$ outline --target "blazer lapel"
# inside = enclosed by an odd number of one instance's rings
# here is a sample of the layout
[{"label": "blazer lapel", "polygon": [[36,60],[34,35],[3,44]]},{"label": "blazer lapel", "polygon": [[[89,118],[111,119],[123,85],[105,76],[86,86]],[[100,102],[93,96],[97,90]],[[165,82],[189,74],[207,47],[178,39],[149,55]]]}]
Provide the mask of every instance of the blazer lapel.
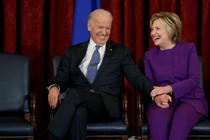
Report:
[{"label": "blazer lapel", "polygon": [[86,42],[82,44],[81,45],[79,50],[77,54],[76,54],[78,57],[77,68],[79,72],[79,74],[80,74],[86,79],[85,75],[83,73],[80,69],[79,67],[82,61],[85,56],[87,49],[89,41]]},{"label": "blazer lapel", "polygon": [[96,81],[100,76],[102,72],[102,71],[106,69],[106,66],[109,61],[109,59],[112,54],[112,49],[113,47],[108,41],[107,44],[104,57],[101,65],[98,71],[97,70],[97,74],[96,77],[94,81]]}]

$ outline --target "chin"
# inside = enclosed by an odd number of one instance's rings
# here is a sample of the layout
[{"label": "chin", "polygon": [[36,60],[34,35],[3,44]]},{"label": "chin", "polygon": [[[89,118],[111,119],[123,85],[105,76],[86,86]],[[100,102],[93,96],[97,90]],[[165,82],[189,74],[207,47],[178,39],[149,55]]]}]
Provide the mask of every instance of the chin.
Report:
[{"label": "chin", "polygon": [[159,46],[161,44],[158,42],[154,42],[154,45]]},{"label": "chin", "polygon": [[108,41],[106,40],[100,40],[99,39],[98,44],[103,44],[103,45]]}]

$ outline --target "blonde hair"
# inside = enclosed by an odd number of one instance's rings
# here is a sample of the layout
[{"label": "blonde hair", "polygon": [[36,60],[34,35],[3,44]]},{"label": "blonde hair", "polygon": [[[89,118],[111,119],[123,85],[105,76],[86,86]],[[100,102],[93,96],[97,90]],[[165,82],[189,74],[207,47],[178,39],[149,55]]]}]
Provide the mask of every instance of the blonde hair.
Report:
[{"label": "blonde hair", "polygon": [[91,23],[95,21],[95,17],[100,16],[110,16],[112,20],[113,18],[112,14],[108,11],[103,9],[97,9],[92,12],[90,14],[88,18],[88,23]]},{"label": "blonde hair", "polygon": [[150,29],[152,26],[154,21],[156,20],[160,20],[160,21],[165,28],[168,32],[171,39],[172,43],[176,43],[180,41],[181,40],[182,24],[180,19],[178,15],[174,13],[166,12],[161,12],[153,14],[150,20]]}]

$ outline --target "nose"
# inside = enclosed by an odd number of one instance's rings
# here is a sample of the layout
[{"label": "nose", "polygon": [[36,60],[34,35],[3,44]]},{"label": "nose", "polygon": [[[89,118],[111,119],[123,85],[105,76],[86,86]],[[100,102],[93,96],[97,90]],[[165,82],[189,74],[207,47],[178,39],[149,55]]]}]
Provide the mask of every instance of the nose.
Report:
[{"label": "nose", "polygon": [[102,29],[102,34],[106,35],[105,34],[107,33],[107,30],[106,29]]},{"label": "nose", "polygon": [[154,29],[150,31],[150,34],[151,36],[155,34],[155,30]]}]

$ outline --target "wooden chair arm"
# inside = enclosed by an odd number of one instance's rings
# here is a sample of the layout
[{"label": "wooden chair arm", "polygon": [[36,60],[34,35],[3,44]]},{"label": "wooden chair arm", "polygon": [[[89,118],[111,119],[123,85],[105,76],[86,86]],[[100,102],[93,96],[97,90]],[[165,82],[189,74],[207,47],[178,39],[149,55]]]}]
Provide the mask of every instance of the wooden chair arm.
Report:
[{"label": "wooden chair arm", "polygon": [[[141,129],[142,121],[143,123],[144,114],[144,110],[142,100],[142,94],[139,92],[138,91],[136,95],[137,103],[137,130],[140,130]],[[140,131],[137,131],[138,134],[136,135],[140,135]]]},{"label": "wooden chair arm", "polygon": [[30,103],[29,102],[30,106],[29,111],[25,112],[24,114],[24,118],[29,122],[36,128],[36,105],[37,107],[36,96],[37,94],[35,92],[31,92],[29,93],[30,97],[29,95],[28,100]]},{"label": "wooden chair arm", "polygon": [[127,125],[128,123],[128,100],[127,93],[125,92],[123,93],[122,94],[123,98],[122,96],[123,102],[123,118],[125,121]]},{"label": "wooden chair arm", "polygon": [[30,121],[36,129],[36,120],[37,116],[36,115],[37,101],[37,93],[33,91],[34,92],[31,92],[30,96],[31,102],[30,106],[31,104],[30,109],[31,109],[30,112],[31,110],[30,117]]}]

